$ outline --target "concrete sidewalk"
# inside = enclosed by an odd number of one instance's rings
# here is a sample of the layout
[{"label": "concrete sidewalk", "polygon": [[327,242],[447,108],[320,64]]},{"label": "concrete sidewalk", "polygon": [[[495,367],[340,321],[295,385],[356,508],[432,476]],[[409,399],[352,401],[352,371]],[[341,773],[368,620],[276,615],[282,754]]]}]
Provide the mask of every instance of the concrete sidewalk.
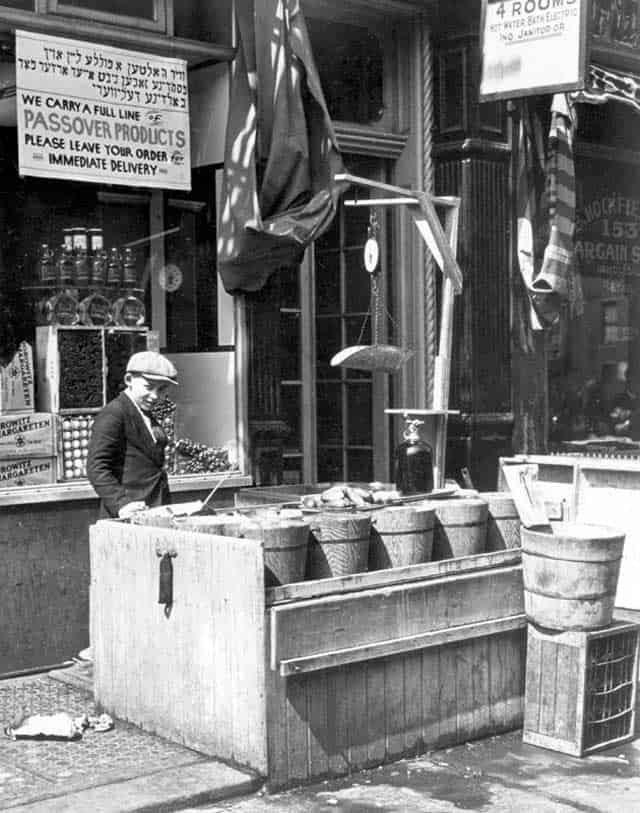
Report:
[{"label": "concrete sidewalk", "polygon": [[521,731],[491,737],[361,772],[340,780],[331,780],[273,795],[255,794],[251,796],[187,809],[184,813],[459,813],[464,810],[485,813],[637,813],[640,809],[640,740],[611,748],[581,759],[523,744]]},{"label": "concrete sidewalk", "polygon": [[[126,813],[182,809],[190,805],[199,805],[256,790],[263,783],[259,778],[216,761],[200,753],[144,732],[132,725],[116,720],[113,730],[101,734],[88,729],[80,740],[12,740],[0,734],[0,809],[15,809],[32,813],[83,813]],[[88,681],[84,680],[82,672],[73,669],[63,672],[0,680],[0,729],[25,715],[66,711],[73,717],[97,713]]]}]

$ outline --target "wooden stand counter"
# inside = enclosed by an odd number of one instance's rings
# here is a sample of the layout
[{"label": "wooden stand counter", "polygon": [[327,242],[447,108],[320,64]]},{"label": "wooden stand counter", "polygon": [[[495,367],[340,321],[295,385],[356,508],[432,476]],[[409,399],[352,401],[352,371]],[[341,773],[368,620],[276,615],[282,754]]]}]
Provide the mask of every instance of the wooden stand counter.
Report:
[{"label": "wooden stand counter", "polygon": [[[242,764],[267,777],[271,789],[352,770],[521,726],[523,714],[525,623],[519,550],[508,550],[443,561],[265,589],[263,550],[260,541],[105,521],[91,527],[91,638],[95,654],[95,700],[112,714],[212,756]],[[166,551],[172,553],[174,602],[168,614],[158,602],[159,561]]]}]

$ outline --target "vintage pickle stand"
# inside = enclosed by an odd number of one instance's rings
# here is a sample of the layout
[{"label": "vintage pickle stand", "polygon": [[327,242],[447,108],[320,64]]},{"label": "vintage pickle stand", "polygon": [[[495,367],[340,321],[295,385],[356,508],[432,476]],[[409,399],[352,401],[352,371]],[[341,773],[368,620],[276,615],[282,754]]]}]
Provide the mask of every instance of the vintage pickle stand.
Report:
[{"label": "vintage pickle stand", "polygon": [[[330,775],[336,776],[411,754],[517,728],[523,721],[525,627],[520,552],[517,548],[266,588],[263,542],[250,539],[104,520],[91,527],[91,638],[93,650],[95,700],[109,713],[209,755],[243,765],[266,777],[270,790]],[[433,408],[411,411],[432,420],[438,485],[443,483],[453,299],[463,280],[454,253],[459,203],[346,175],[339,179],[391,194],[388,205],[407,205],[423,239],[444,273],[442,323]],[[159,562],[172,565],[172,612],[159,602]],[[446,224],[444,232],[434,207],[445,207]]]}]

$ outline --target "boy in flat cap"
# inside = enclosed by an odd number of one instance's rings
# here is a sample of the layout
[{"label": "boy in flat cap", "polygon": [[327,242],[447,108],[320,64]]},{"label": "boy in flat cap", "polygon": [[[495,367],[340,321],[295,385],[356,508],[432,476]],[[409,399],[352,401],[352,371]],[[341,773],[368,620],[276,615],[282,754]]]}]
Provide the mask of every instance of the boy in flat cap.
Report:
[{"label": "boy in flat cap", "polygon": [[165,357],[153,350],[133,354],[127,364],[125,376],[125,390],[107,404],[97,416],[93,424],[87,459],[87,477],[101,500],[100,517],[128,518],[139,509],[167,504],[170,500],[167,475],[163,467],[167,437],[151,413],[153,407],[165,394],[170,385],[177,385],[177,372],[173,364]]}]

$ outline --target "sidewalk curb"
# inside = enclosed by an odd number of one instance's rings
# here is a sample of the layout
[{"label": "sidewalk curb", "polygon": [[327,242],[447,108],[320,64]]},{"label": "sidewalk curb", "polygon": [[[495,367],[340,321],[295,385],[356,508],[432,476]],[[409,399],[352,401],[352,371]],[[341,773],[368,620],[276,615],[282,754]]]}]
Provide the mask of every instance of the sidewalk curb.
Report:
[{"label": "sidewalk curb", "polygon": [[167,813],[190,807],[212,803],[233,797],[253,793],[261,787],[264,781],[262,777],[252,775],[218,762],[212,761],[173,769],[160,773],[155,773],[120,782],[101,785],[64,795],[45,798],[35,802],[13,805],[8,808],[24,813],[77,813],[82,810],[94,813]]}]

